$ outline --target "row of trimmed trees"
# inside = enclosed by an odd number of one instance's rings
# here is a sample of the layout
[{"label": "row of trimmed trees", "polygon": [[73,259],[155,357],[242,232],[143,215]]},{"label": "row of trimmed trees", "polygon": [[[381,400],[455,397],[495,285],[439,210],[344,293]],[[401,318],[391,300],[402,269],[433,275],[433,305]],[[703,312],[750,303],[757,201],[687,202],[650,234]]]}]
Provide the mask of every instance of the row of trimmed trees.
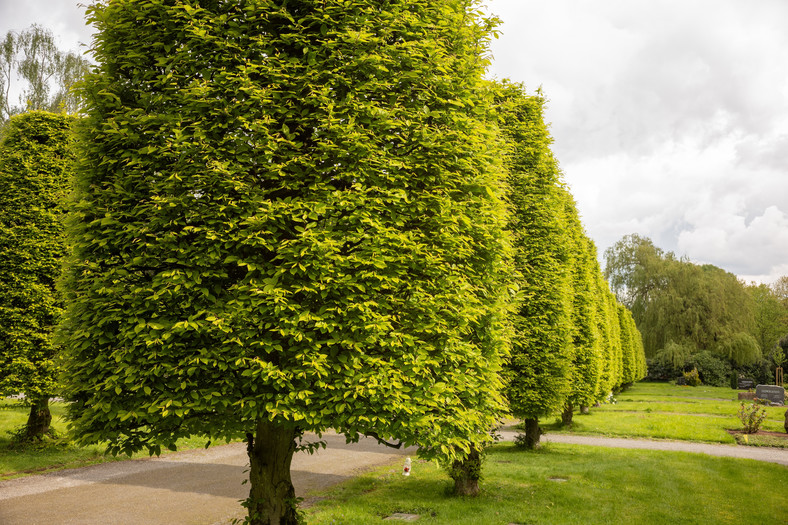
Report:
[{"label": "row of trimmed trees", "polygon": [[[527,439],[538,442],[538,418],[589,405],[645,374],[642,344],[627,311],[618,305],[602,279],[593,244],[583,231],[574,202],[561,181],[542,114],[543,98],[526,95],[521,85],[484,81],[484,53],[493,25],[465,0],[413,0],[385,4],[364,0],[290,2],[274,9],[269,2],[172,3],[117,0],[88,8],[98,32],[93,49],[98,65],[82,84],[85,118],[79,119],[62,288],[60,328],[62,387],[75,433],[81,443],[108,442],[113,453],[174,448],[179,437],[245,438],[250,461],[249,517],[252,523],[297,523],[289,464],[305,433],[334,429],[354,441],[365,435],[396,445],[418,445],[423,456],[441,458],[461,491],[474,491],[483,449],[498,418],[508,412],[527,421]],[[34,113],[11,119],[2,147],[32,120],[67,122],[64,117]],[[3,368],[15,339],[4,334],[0,347]],[[60,140],[56,134],[27,130],[39,143]],[[56,323],[54,307],[39,333]],[[37,208],[60,210],[55,201]]]},{"label": "row of trimmed trees", "polygon": [[511,213],[509,229],[515,249],[515,263],[521,300],[513,317],[514,334],[506,374],[506,394],[511,414],[524,421],[526,447],[533,448],[539,443],[539,418],[562,412],[564,423],[570,423],[575,407],[587,408],[628,384],[645,377],[646,367],[642,343],[629,311],[618,303],[603,278],[596,254],[596,247],[584,232],[574,201],[563,184],[558,165],[550,150],[551,139],[543,118],[544,99],[540,96],[527,96],[519,84],[504,83],[498,87],[500,126],[510,148],[507,160]]}]

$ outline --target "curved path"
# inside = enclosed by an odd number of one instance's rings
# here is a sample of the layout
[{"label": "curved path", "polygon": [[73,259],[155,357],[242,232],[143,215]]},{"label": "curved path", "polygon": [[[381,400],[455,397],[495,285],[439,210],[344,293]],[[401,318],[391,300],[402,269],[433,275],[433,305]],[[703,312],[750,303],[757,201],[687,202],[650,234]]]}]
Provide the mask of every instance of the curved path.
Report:
[{"label": "curved path", "polygon": [[[541,437],[546,442],[562,443],[619,448],[641,449],[700,453],[709,455],[762,461],[776,463],[788,466],[788,449],[717,444],[698,443],[690,442],[617,438],[570,434],[547,434]],[[517,432],[505,431],[501,433],[505,440],[513,440]]]},{"label": "curved path", "polygon": [[[238,502],[246,497],[249,488],[241,483],[246,477],[245,468],[247,461],[244,444],[239,443],[171,454],[161,458],[114,462],[0,482],[0,525],[107,525],[225,525],[244,514]],[[348,446],[340,435],[328,434],[323,437],[329,446],[311,456],[301,452],[294,457],[291,475],[299,497],[351,478],[364,470],[401,461],[403,455],[416,455],[414,450],[396,450],[384,447],[369,439]],[[759,448],[670,441],[655,441],[562,434],[543,435],[546,442],[612,447],[678,451],[758,460],[788,465],[788,449]],[[512,440],[517,432],[506,430],[500,432],[504,439]]]},{"label": "curved path", "polygon": [[[244,443],[231,444],[170,454],[161,458],[143,459],[107,463],[81,468],[64,470],[0,482],[0,525],[224,525],[245,514],[239,503],[248,496],[248,486],[241,483],[247,478],[246,469],[248,462]],[[415,449],[399,450],[382,446],[372,439],[365,439],[355,444],[346,444],[344,437],[334,434],[323,434],[328,447],[311,456],[304,452],[294,455],[291,472],[297,496],[302,497],[311,491],[323,489],[351,478],[366,470],[393,462],[405,455],[415,455]]]}]

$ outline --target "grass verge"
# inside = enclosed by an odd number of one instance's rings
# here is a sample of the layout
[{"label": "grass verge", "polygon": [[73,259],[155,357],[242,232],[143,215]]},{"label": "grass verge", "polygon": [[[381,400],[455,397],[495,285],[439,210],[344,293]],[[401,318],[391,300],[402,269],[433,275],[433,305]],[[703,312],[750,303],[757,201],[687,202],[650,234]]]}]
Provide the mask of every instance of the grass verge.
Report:
[{"label": "grass verge", "polygon": [[[638,383],[617,396],[616,403],[592,407],[589,415],[581,415],[576,411],[571,428],[562,427],[559,419],[554,422],[546,421],[542,426],[547,432],[589,434],[622,437],[631,437],[734,444],[737,440],[726,431],[741,429],[742,424],[737,415],[741,403],[737,399],[737,391],[728,388],[703,386],[697,387],[678,386],[666,383]],[[762,431],[784,432],[784,419],[785,407],[766,407],[767,417],[761,426]],[[771,441],[777,446],[788,445],[788,439],[783,443],[776,438]]]},{"label": "grass verge", "polygon": [[787,509],[783,494],[777,487],[788,486],[788,468],[774,464],[677,452],[607,449],[553,443],[538,452],[521,451],[510,444],[499,444],[492,448],[486,459],[482,494],[475,498],[456,498],[449,495],[450,483],[446,474],[432,463],[416,461],[410,478],[403,477],[398,469],[382,469],[350,481],[320,496],[326,497],[305,510],[309,525],[366,525],[378,523],[395,512],[420,514],[419,523],[454,525],[476,524],[495,525],[578,525],[621,523],[670,524],[711,524],[770,523],[778,516],[784,516]]},{"label": "grass verge", "polygon": [[[0,480],[9,479],[56,470],[86,466],[99,463],[129,459],[126,455],[116,457],[105,454],[103,445],[94,445],[83,447],[77,446],[65,438],[49,440],[39,445],[29,445],[24,447],[12,446],[10,433],[26,423],[30,408],[10,399],[0,399]],[[52,425],[56,432],[65,434],[66,424],[63,418],[66,406],[62,403],[55,402],[50,404],[53,417]],[[178,449],[183,450],[204,447],[207,440],[202,438],[179,439]],[[148,457],[147,452],[140,452],[131,457]]]}]

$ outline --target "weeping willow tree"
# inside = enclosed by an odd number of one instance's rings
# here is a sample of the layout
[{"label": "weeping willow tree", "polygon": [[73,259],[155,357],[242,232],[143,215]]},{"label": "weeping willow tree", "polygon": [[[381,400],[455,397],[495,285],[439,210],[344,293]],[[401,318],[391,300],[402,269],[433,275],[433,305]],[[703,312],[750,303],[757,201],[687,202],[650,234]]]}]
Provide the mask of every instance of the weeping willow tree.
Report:
[{"label": "weeping willow tree", "polygon": [[642,335],[646,356],[653,357],[670,342],[691,346],[701,351],[705,350],[714,351],[723,340],[738,333],[749,333],[754,323],[752,302],[744,287],[733,274],[711,265],[697,265],[664,252],[647,239],[631,234],[606,251],[606,275],[622,303],[629,308]]}]

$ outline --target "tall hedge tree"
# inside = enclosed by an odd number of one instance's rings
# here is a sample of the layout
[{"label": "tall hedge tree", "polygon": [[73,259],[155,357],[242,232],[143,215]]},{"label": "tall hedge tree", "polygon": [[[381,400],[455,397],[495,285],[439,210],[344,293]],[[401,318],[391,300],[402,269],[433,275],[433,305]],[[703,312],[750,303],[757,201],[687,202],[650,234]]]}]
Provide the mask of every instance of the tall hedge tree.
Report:
[{"label": "tall hedge tree", "polygon": [[70,240],[74,248],[65,282],[70,305],[63,331],[67,351],[69,415],[82,442],[108,441],[111,452],[158,451],[186,435],[246,439],[250,463],[249,518],[255,524],[296,523],[289,463],[303,432],[333,428],[354,440],[363,434],[396,439],[457,460],[494,424],[491,406],[498,405],[499,351],[504,342],[502,322],[490,307],[500,301],[506,271],[498,144],[492,135],[482,74],[490,26],[467,0],[295,0],[286,2],[195,0],[114,0],[91,6],[89,16],[98,31],[93,48],[99,66],[83,85],[86,111]]},{"label": "tall hedge tree", "polygon": [[552,142],[543,118],[544,99],[540,96],[527,96],[522,85],[506,82],[498,85],[498,107],[501,118],[501,128],[511,147],[506,159],[509,175],[511,218],[509,228],[512,233],[515,252],[515,266],[520,275],[520,304],[513,317],[514,331],[510,358],[506,371],[507,383],[505,391],[512,414],[526,422],[525,444],[530,448],[538,446],[540,433],[539,418],[561,411],[570,389],[570,366],[572,358],[570,339],[571,293],[571,277],[569,269],[569,238],[564,218],[564,191],[560,186],[560,171],[549,147]]},{"label": "tall hedge tree", "polygon": [[587,407],[596,402],[602,367],[600,343],[601,339],[598,326],[596,303],[602,299],[597,294],[594,270],[598,270],[598,266],[593,265],[596,261],[596,248],[587,236],[581,224],[575,203],[571,196],[567,192],[565,207],[572,239],[573,253],[571,268],[573,305],[572,312],[572,341],[573,349],[571,389],[562,414],[563,425],[571,424],[575,407]]},{"label": "tall hedge tree", "polygon": [[13,116],[6,128],[0,147],[0,396],[23,393],[32,408],[22,436],[30,439],[41,439],[49,430],[51,419],[48,400],[57,393],[55,356],[58,350],[53,341],[53,330],[62,312],[62,301],[55,287],[64,253],[63,202],[68,190],[73,159],[70,146],[71,117],[38,111]]}]

